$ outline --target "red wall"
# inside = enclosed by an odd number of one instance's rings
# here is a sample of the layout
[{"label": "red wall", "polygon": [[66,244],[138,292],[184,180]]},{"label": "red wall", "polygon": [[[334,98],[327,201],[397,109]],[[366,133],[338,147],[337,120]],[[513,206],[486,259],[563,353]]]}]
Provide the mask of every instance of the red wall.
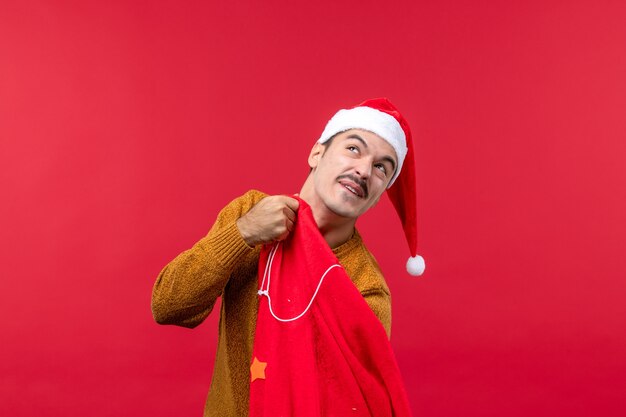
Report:
[{"label": "red wall", "polygon": [[0,416],[200,416],[210,379],[217,334],[216,315],[195,330],[156,326],[149,309],[151,286],[162,266],[204,235],[223,204],[252,187],[272,193],[296,193],[307,172],[305,156],[333,112],[369,97],[386,95],[403,110],[416,137],[421,251],[427,261],[426,275],[415,280],[403,272],[407,251],[397,220],[387,200],[360,221],[360,228],[386,275],[394,297],[392,340],[416,416],[623,416],[626,412],[626,219],[626,5],[617,1],[531,1],[511,6],[509,2],[407,1],[400,6],[367,1],[298,5],[305,2],[53,1],[3,1],[0,5],[0,252],[2,257],[0,287]]}]

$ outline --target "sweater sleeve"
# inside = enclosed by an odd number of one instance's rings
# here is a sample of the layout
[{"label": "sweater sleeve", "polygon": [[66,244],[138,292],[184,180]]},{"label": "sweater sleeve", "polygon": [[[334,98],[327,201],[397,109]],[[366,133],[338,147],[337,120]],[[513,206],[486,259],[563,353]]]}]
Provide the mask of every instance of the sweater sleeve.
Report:
[{"label": "sweater sleeve", "polygon": [[248,246],[241,236],[235,222],[266,195],[253,190],[234,200],[221,211],[208,234],[189,249],[180,254],[162,269],[153,287],[151,307],[155,321],[160,324],[172,324],[192,328],[200,324],[211,312],[217,299],[221,295],[235,268],[243,263],[254,262],[259,249]]}]

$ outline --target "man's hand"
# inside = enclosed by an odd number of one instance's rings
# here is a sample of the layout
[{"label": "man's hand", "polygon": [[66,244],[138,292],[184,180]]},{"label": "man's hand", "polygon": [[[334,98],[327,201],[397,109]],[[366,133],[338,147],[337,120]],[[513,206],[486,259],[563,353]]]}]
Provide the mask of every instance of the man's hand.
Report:
[{"label": "man's hand", "polygon": [[245,215],[238,219],[236,223],[241,235],[246,243],[252,247],[261,244],[284,240],[289,234],[293,228],[299,204],[299,200],[286,196],[278,195],[276,196],[269,196],[262,199],[249,211]]}]

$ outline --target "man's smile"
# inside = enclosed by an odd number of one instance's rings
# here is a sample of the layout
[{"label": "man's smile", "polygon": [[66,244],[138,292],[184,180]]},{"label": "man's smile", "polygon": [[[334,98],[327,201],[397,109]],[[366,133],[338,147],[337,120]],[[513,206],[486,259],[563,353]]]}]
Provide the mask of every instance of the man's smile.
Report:
[{"label": "man's smile", "polygon": [[338,176],[338,182],[345,188],[355,195],[360,198],[367,198],[368,194],[368,188],[366,182],[359,178],[353,175],[349,175]]}]

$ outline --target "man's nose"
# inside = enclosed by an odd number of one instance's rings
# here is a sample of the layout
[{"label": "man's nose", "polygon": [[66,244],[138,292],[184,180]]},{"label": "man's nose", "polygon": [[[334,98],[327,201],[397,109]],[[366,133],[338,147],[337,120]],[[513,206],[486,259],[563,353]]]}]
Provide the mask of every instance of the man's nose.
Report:
[{"label": "man's nose", "polygon": [[356,166],[356,174],[363,179],[367,179],[371,176],[372,164],[365,158],[364,158],[360,160],[359,161]]}]

